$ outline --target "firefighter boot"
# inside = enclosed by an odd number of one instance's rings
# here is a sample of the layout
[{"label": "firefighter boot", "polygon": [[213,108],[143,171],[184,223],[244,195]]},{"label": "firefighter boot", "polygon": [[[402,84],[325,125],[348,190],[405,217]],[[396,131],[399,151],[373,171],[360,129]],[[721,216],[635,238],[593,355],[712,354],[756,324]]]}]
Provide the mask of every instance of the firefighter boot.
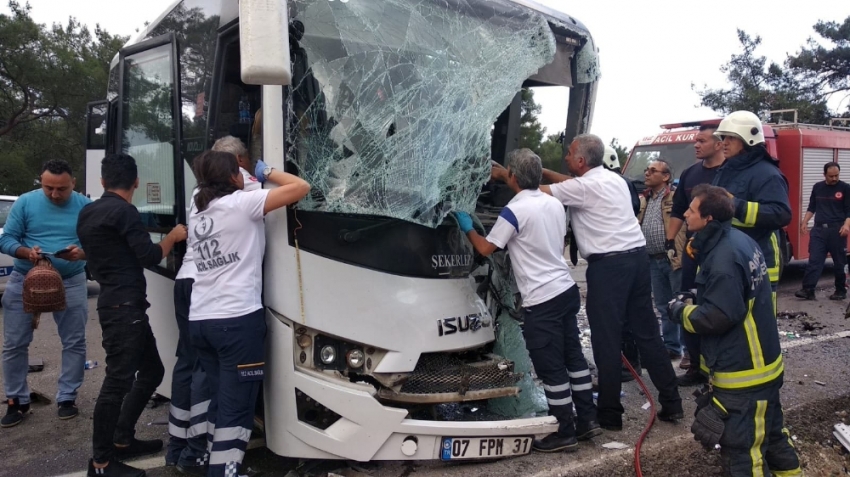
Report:
[{"label": "firefighter boot", "polygon": [[795,297],[807,300],[815,300],[815,294],[814,289],[808,289],[804,288],[795,292]]}]

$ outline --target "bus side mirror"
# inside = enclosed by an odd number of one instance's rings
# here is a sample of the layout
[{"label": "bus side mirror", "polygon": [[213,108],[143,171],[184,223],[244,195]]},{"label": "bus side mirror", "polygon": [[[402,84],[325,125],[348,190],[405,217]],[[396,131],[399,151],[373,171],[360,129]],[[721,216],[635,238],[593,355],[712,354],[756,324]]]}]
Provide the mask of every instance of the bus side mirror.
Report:
[{"label": "bus side mirror", "polygon": [[239,0],[240,16],[240,32],[241,78],[244,83],[255,85],[291,85],[291,72],[288,25],[287,1],[251,0]]}]

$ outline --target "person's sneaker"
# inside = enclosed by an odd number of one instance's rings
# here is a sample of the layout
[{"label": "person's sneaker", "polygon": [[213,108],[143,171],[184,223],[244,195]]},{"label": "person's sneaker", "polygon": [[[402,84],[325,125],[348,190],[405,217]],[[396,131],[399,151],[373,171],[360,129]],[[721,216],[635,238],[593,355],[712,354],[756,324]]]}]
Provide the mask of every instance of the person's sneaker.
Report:
[{"label": "person's sneaker", "polygon": [[578,442],[576,438],[572,436],[566,437],[559,436],[557,433],[552,433],[542,439],[534,439],[532,446],[534,451],[548,453],[563,451],[568,452],[573,452],[577,450]]},{"label": "person's sneaker", "polygon": [[795,297],[807,300],[815,300],[815,293],[813,289],[802,289],[795,292]]},{"label": "person's sneaker", "polygon": [[831,300],[842,300],[846,299],[847,296],[846,291],[840,291],[836,290],[833,294],[829,296],[830,301]]},{"label": "person's sneaker", "polygon": [[679,387],[687,387],[694,386],[707,383],[709,379],[701,373],[697,367],[693,366],[689,368],[685,374],[677,378],[677,383]]},{"label": "person's sneaker", "polygon": [[22,422],[25,415],[29,412],[30,404],[19,404],[19,399],[17,398],[7,400],[7,412],[0,422],[0,427],[7,428],[15,426]]},{"label": "person's sneaker", "polygon": [[580,423],[576,425],[576,439],[579,441],[585,441],[602,434],[602,430],[600,424],[595,421],[590,421],[587,423]]},{"label": "person's sneaker", "polygon": [[58,409],[57,413],[60,420],[66,420],[71,419],[79,415],[79,411],[74,401],[65,401],[58,403]]},{"label": "person's sneaker", "polygon": [[678,366],[680,369],[684,369],[686,370],[690,368],[691,366],[691,359],[689,353],[686,351],[683,355],[682,359]]},{"label": "person's sneaker", "polygon": [[683,419],[684,416],[681,404],[675,406],[662,406],[661,412],[658,412],[657,417],[660,421],[673,422]]},{"label": "person's sneaker", "polygon": [[132,467],[119,461],[110,461],[106,467],[98,469],[94,467],[92,458],[88,463],[87,477],[146,477],[146,471]]},{"label": "person's sneaker", "polygon": [[140,440],[134,438],[129,446],[123,447],[115,446],[114,455],[117,460],[125,460],[133,458],[158,453],[163,447],[163,441],[158,439],[150,440]]}]

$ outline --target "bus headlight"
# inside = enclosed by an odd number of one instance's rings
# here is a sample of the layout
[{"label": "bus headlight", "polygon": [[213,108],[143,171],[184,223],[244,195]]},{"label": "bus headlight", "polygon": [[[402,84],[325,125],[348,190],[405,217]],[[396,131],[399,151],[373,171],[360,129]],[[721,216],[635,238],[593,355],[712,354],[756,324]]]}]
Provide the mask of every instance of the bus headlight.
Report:
[{"label": "bus headlight", "polygon": [[336,350],[334,346],[330,345],[326,345],[321,348],[320,354],[320,358],[323,364],[328,365],[332,364],[336,359]]},{"label": "bus headlight", "polygon": [[365,360],[365,356],[362,350],[356,348],[348,351],[346,358],[349,367],[354,368],[359,368],[363,366]]}]

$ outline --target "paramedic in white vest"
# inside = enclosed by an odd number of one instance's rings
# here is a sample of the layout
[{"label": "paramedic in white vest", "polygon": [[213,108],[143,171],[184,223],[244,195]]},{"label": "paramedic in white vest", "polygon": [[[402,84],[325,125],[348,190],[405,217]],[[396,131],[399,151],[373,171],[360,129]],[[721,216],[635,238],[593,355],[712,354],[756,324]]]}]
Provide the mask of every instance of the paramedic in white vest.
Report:
[{"label": "paramedic in white vest", "polygon": [[[578,440],[586,440],[601,434],[592,397],[592,381],[587,363],[582,352],[576,316],[580,309],[581,298],[563,255],[566,230],[566,214],[560,201],[538,190],[542,175],[541,160],[529,148],[510,152],[505,182],[516,195],[502,210],[489,235],[485,238],[474,231],[471,217],[465,212],[455,212],[459,225],[479,254],[487,256],[499,249],[508,249],[517,284],[521,293],[524,322],[523,334],[536,373],[543,382],[550,414],[558,419],[559,431],[533,442],[533,449],[540,452],[576,451]],[[573,402],[578,413],[574,423]]]},{"label": "paramedic in white vest", "polygon": [[189,315],[189,330],[191,342],[206,373],[211,396],[207,414],[210,443],[208,477],[237,476],[253,427],[255,403],[264,374],[264,358],[266,327],[261,299],[262,285],[262,267],[265,244],[264,217],[267,213],[298,201],[309,192],[310,186],[303,180],[293,175],[267,167],[261,161],[263,179],[280,185],[273,189],[243,190],[244,178],[233,154],[209,150],[194,159],[193,169],[199,185],[188,218],[195,272]]},{"label": "paramedic in white vest", "polygon": [[[598,391],[597,410],[599,423],[604,430],[622,431],[624,409],[620,401],[621,381],[621,347],[623,326],[628,325],[638,347],[642,363],[659,393],[662,410],[656,415],[662,421],[674,421],[683,418],[682,402],[677,387],[676,376],[662,342],[652,302],[649,275],[649,257],[646,251],[646,242],[629,202],[628,188],[621,177],[603,167],[604,143],[596,135],[585,134],[575,137],[564,160],[574,178],[547,170],[542,175],[552,185],[540,185],[540,191],[553,196],[562,204],[570,207],[571,221],[581,255],[588,261],[586,306],[594,358],[598,371]],[[503,171],[494,168],[492,174],[495,179],[506,180]]]},{"label": "paramedic in white vest", "polygon": [[235,156],[239,166],[239,170],[243,177],[244,191],[251,191],[259,189],[262,187],[261,181],[248,171],[254,170],[247,148],[239,138],[228,135],[217,140],[212,147],[212,151],[228,152]]}]

